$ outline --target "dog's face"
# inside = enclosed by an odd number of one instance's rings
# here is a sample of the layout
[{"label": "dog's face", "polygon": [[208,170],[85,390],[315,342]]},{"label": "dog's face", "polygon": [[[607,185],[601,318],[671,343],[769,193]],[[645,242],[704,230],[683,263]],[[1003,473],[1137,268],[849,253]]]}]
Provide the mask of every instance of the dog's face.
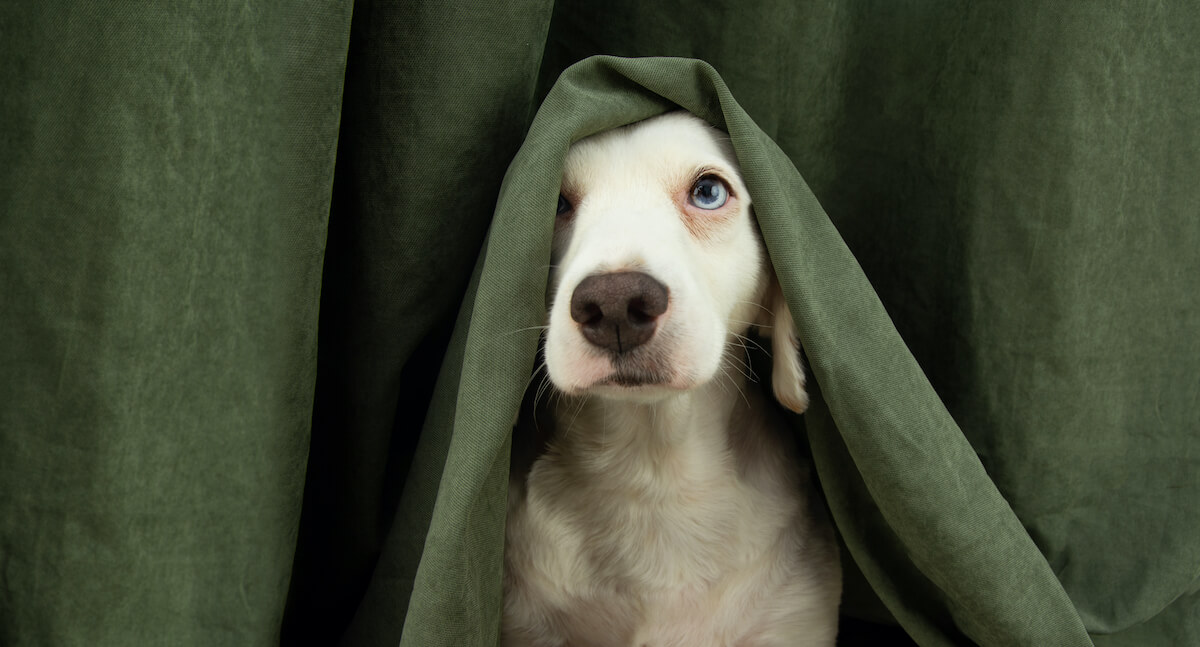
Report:
[{"label": "dog's face", "polygon": [[[788,309],[781,299],[772,299],[771,271],[751,210],[751,202],[727,136],[688,113],[674,112],[584,139],[572,146],[566,158],[553,247],[549,325],[546,342],[546,361],[551,381],[566,394],[588,393],[620,399],[653,400],[709,382],[717,375],[730,342],[756,323],[768,329],[781,322],[792,328],[791,317],[776,323],[769,310]],[[804,397],[801,377],[798,397]]]}]

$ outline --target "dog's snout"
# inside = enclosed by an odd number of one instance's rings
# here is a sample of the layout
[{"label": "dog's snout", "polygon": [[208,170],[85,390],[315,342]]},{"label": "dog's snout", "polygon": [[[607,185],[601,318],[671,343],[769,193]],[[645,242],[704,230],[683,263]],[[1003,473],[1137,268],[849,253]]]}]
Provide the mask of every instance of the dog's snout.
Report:
[{"label": "dog's snout", "polygon": [[627,271],[590,276],[579,283],[572,294],[570,312],[572,319],[580,325],[583,336],[593,345],[617,354],[625,353],[647,342],[654,334],[658,319],[668,308],[668,289],[646,273]]}]

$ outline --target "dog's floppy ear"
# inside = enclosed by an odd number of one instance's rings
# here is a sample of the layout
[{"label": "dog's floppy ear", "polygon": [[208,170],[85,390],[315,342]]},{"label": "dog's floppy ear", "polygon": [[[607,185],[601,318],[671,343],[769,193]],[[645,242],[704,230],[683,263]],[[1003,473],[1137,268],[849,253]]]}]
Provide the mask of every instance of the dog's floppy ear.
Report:
[{"label": "dog's floppy ear", "polygon": [[758,321],[760,334],[772,340],[772,381],[775,398],[786,408],[797,413],[803,413],[808,406],[809,400],[805,387],[805,377],[801,363],[800,349],[796,326],[777,278],[773,270],[763,301],[764,308]]}]

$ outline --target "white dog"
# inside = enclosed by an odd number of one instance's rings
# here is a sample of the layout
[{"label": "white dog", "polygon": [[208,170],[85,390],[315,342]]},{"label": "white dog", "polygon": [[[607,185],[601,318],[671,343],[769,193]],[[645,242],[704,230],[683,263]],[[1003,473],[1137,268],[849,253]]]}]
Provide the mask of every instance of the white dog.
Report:
[{"label": "white dog", "polygon": [[751,327],[774,340],[772,378],[776,400],[797,413],[808,406],[793,320],[771,271],[728,138],[691,114],[674,112],[582,140],[571,148],[566,160],[553,247],[552,298],[544,349],[547,374],[558,392],[535,427],[546,437],[535,458],[522,465],[516,452],[509,500],[502,644],[508,646],[734,647],[834,645],[842,578],[832,530],[778,414],[748,379],[743,344]]}]

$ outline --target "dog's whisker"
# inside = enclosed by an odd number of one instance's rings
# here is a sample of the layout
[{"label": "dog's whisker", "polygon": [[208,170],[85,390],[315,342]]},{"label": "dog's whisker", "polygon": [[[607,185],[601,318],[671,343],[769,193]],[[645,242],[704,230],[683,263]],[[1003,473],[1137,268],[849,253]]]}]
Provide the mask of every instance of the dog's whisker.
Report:
[{"label": "dog's whisker", "polygon": [[604,451],[611,436],[608,417],[603,415],[600,417],[601,421],[601,427],[600,442],[601,450]]},{"label": "dog's whisker", "polygon": [[[741,354],[745,359],[745,363],[749,364],[752,363],[752,351],[751,347],[739,342],[735,342],[729,345],[734,346],[741,349],[742,353]],[[759,351],[765,353],[764,349],[758,348]],[[771,356],[766,353],[767,358]]]},{"label": "dog's whisker", "polygon": [[[535,394],[534,403],[535,408],[542,396],[551,388],[551,381],[547,372],[543,377]],[[544,361],[542,364],[542,368],[546,367]]]},{"label": "dog's whisker", "polygon": [[549,325],[540,325],[536,326],[531,326],[517,329],[497,335],[497,338],[505,337],[533,330],[545,331],[549,331]]},{"label": "dog's whisker", "polygon": [[736,338],[743,343],[743,348],[745,343],[749,343],[770,357],[771,352],[757,341],[749,337],[742,335],[735,335]]},{"label": "dog's whisker", "polygon": [[[728,367],[722,369],[722,373],[734,389],[741,397],[747,406],[747,407],[751,407],[749,400],[744,391],[734,380],[728,371]],[[728,393],[727,388],[724,392]]]},{"label": "dog's whisker", "polygon": [[586,398],[580,397],[578,400],[577,405],[572,415],[571,421],[568,425],[566,430],[564,436],[569,435],[571,431],[574,427],[579,415],[582,411],[586,402]]},{"label": "dog's whisker", "polygon": [[[745,360],[743,360],[750,374],[750,379],[755,382],[758,382],[758,378],[754,371],[750,348],[744,344],[738,344],[742,347]],[[751,340],[747,339],[765,353],[767,352],[759,345]]]},{"label": "dog's whisker", "polygon": [[755,301],[745,300],[738,300],[737,303],[746,304],[756,307],[761,309],[773,317],[774,313],[771,309],[762,304]]},{"label": "dog's whisker", "polygon": [[724,355],[727,365],[737,370],[745,377],[749,377],[745,369],[749,369],[749,365],[731,352],[726,352]]},{"label": "dog's whisker", "polygon": [[766,353],[767,349],[761,346],[756,342],[748,337],[736,334],[730,342],[730,346],[736,346],[750,352],[750,346],[746,346],[748,344],[757,348],[764,353]]},{"label": "dog's whisker", "polygon": [[[548,376],[542,379],[536,391],[532,407],[535,412],[538,408],[538,403],[544,393],[548,380]],[[540,416],[535,414],[532,416],[535,430],[540,434],[541,430],[541,423]]]},{"label": "dog's whisker", "polygon": [[538,373],[544,369],[546,365],[544,359],[531,373],[524,387],[523,392],[528,390],[533,383],[533,380],[537,377]]},{"label": "dog's whisker", "polygon": [[757,375],[754,373],[752,365],[749,360],[748,352],[745,360],[739,357],[727,348],[722,355],[729,361],[725,362],[730,366],[735,369],[751,382],[756,383],[759,381]]},{"label": "dog's whisker", "polygon": [[727,368],[722,367],[714,383],[721,389],[723,393],[728,394],[729,392],[728,387],[725,383],[725,380],[729,380],[732,384]]},{"label": "dog's whisker", "polygon": [[730,344],[739,346],[743,350],[744,360],[739,357],[739,362],[746,366],[750,373],[751,381],[758,382],[757,375],[754,373],[750,347],[739,339],[743,339],[754,346],[770,358],[770,353],[758,343],[748,338],[741,337]]},{"label": "dog's whisker", "polygon": [[[730,370],[736,370],[744,378],[746,378],[745,373],[731,364],[726,363],[721,370],[722,373],[733,388],[735,390],[745,398],[745,394],[742,392],[741,385],[745,380],[736,380]],[[724,392],[729,393],[727,389]]]}]

